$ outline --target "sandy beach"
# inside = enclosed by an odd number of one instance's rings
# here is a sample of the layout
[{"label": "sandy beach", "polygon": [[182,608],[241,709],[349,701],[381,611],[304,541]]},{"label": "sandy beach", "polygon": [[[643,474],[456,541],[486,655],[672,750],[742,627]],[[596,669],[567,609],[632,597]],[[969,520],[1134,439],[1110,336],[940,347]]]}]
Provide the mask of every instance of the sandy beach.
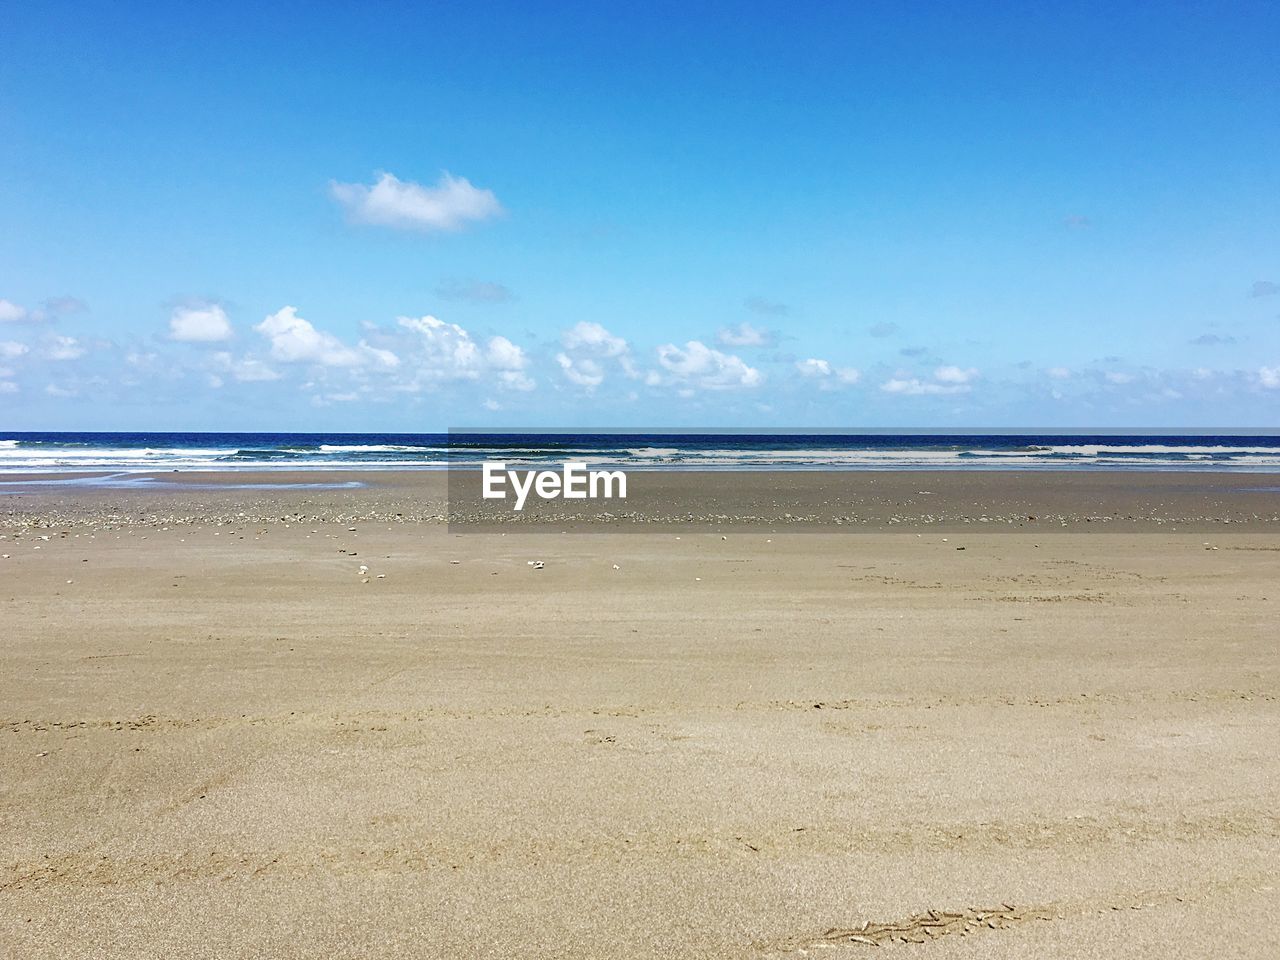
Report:
[{"label": "sandy beach", "polygon": [[698,506],[706,488],[679,474],[662,475],[632,507],[642,522],[468,532],[446,525],[442,473],[170,475],[171,485],[119,488],[10,482],[0,489],[0,956],[17,957],[845,958],[900,951],[904,957],[1273,957],[1280,954],[1280,615],[1280,483],[1253,474],[809,473],[735,478],[744,521]]}]

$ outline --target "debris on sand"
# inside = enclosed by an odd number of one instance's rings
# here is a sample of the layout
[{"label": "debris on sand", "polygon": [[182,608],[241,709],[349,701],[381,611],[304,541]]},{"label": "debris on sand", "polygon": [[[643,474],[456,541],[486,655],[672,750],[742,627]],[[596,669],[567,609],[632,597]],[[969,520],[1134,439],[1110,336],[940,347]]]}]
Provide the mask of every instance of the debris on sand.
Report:
[{"label": "debris on sand", "polygon": [[1015,923],[1034,919],[1052,920],[1052,912],[1034,908],[1019,908],[1012,904],[1005,903],[996,908],[970,908],[958,911],[944,911],[932,910],[892,922],[865,922],[851,929],[832,928],[814,942],[829,944],[847,943],[875,946],[893,942],[908,943],[924,943],[948,934],[965,935],[983,929],[1000,929]]}]

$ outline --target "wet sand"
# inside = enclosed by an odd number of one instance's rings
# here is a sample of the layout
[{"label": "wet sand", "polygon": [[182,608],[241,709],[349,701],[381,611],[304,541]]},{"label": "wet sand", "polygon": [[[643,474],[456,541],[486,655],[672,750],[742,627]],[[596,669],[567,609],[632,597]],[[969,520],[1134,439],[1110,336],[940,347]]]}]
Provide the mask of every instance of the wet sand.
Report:
[{"label": "wet sand", "polygon": [[1080,471],[630,471],[627,500],[541,501],[531,497],[520,515],[511,510],[513,500],[483,502],[478,471],[399,470],[393,471],[274,470],[270,471],[65,474],[11,474],[0,476],[0,522],[58,527],[96,522],[110,525],[373,520],[393,523],[454,521],[460,531],[533,529],[593,531],[746,528],[804,531],[935,529],[1018,529],[1043,533],[1060,527],[1136,531],[1231,529],[1247,523],[1252,531],[1280,530],[1280,474]]},{"label": "wet sand", "polygon": [[750,524],[715,518],[680,532],[617,528],[593,533],[451,532],[442,521],[441,474],[360,475],[364,488],[248,489],[186,475],[166,489],[0,489],[0,804],[0,955],[16,957],[859,957],[884,949],[922,957],[1271,957],[1280,953],[1280,793],[1279,497],[1261,476],[908,474],[800,478],[800,502],[866,523],[824,529],[751,510]]}]

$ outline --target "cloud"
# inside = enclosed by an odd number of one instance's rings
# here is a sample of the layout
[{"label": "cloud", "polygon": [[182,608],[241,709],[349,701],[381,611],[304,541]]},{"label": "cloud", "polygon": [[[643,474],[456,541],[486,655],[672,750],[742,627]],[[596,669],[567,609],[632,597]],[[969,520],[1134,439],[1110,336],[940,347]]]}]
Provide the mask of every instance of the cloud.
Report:
[{"label": "cloud", "polygon": [[821,382],[825,387],[835,383],[850,385],[857,383],[861,377],[860,371],[854,368],[834,368],[826,359],[810,358],[795,362],[795,368],[805,378]]},{"label": "cloud", "polygon": [[605,361],[613,361],[627,377],[639,376],[631,359],[629,344],[624,338],[617,336],[598,323],[583,321],[564,331],[560,338],[565,351],[556,354],[554,358],[563,375],[569,382],[591,392],[607,378],[607,368]]},{"label": "cloud", "polygon": [[420,336],[420,346],[425,356],[427,370],[448,379],[473,379],[478,378],[483,358],[480,349],[467,331],[459,325],[442,321],[433,316],[427,315],[419,318],[401,317],[397,321],[401,327],[414,332]]},{"label": "cloud", "polygon": [[723,353],[695,340],[690,340],[682,348],[671,344],[660,346],[657,351],[658,362],[668,376],[650,372],[649,384],[675,383],[711,390],[720,390],[757,387],[764,379],[760,371],[748,365],[737,356]]},{"label": "cloud", "polygon": [[512,291],[504,285],[494,282],[451,278],[442,281],[435,291],[437,295],[443,299],[454,301],[467,301],[475,303],[505,303],[515,298]]},{"label": "cloud", "polygon": [[567,350],[585,350],[607,357],[618,357],[628,352],[628,345],[626,340],[613,334],[597,322],[580,322],[563,333],[561,340]]},{"label": "cloud", "polygon": [[1205,333],[1189,341],[1190,345],[1203,346],[1209,346],[1226,345],[1235,343],[1236,339],[1231,336],[1223,336]]},{"label": "cloud", "polygon": [[899,328],[897,324],[889,322],[880,322],[869,327],[867,331],[870,336],[878,338],[884,338],[892,336],[898,332]]},{"label": "cloud", "polygon": [[717,341],[721,346],[738,347],[760,347],[770,345],[774,340],[774,336],[770,331],[756,327],[746,321],[733,326],[721,328],[717,335]]},{"label": "cloud", "polygon": [[6,299],[0,299],[0,323],[19,323],[27,321],[32,318],[30,312],[24,307]]},{"label": "cloud", "polygon": [[21,391],[18,385],[10,381],[0,381],[0,395],[13,395]]},{"label": "cloud", "polygon": [[522,391],[529,391],[535,388],[535,382],[524,373],[529,360],[522,348],[503,336],[495,336],[489,340],[485,350],[485,358],[489,367],[496,372],[497,383],[501,388]]},{"label": "cloud", "polygon": [[1270,296],[1280,294],[1280,284],[1272,281],[1259,280],[1254,282],[1251,287],[1249,295],[1252,298],[1257,298]]},{"label": "cloud", "polygon": [[812,358],[799,361],[797,361],[795,365],[798,371],[805,377],[826,377],[831,375],[832,371],[829,362],[825,360]]},{"label": "cloud", "polygon": [[7,299],[0,299],[0,323],[26,323],[37,324],[49,322],[60,316],[87,310],[87,306],[77,298],[64,296],[49,299],[43,302],[40,308],[32,310]]},{"label": "cloud", "polygon": [[1262,387],[1266,389],[1280,389],[1280,366],[1274,367],[1266,367],[1264,366],[1259,368],[1258,375],[1259,382]]},{"label": "cloud", "polygon": [[74,337],[64,336],[55,336],[49,341],[49,345],[46,349],[45,355],[48,359],[56,361],[66,361],[78,359],[86,354],[87,348]]},{"label": "cloud", "polygon": [[605,380],[605,374],[602,365],[596,361],[589,358],[573,358],[562,352],[556,354],[555,359],[563,374],[570,382],[591,392]]},{"label": "cloud", "polygon": [[13,341],[0,341],[0,360],[10,360],[15,359],[28,353],[29,349],[27,345]]},{"label": "cloud", "polygon": [[1072,374],[1071,370],[1065,367],[1059,366],[1046,369],[1047,376],[1052,379],[1061,380],[1070,378]]},{"label": "cloud", "polygon": [[524,368],[527,361],[523,350],[504,336],[495,336],[489,342],[486,349],[486,357],[491,365],[498,369],[507,370],[516,370]]},{"label": "cloud", "polygon": [[975,368],[962,368],[952,365],[938,367],[934,373],[934,378],[941,383],[954,384],[966,384],[978,377],[979,371]]},{"label": "cloud", "polygon": [[422,231],[457,231],[470,222],[480,222],[502,214],[504,210],[491,190],[475,188],[467,179],[443,172],[435,185],[429,187],[410,181],[402,181],[390,173],[382,172],[372,186],[334,182],[330,184],[331,195],[345,209],[350,220],[359,223]]},{"label": "cloud", "polygon": [[790,309],[786,304],[757,296],[748,298],[743,305],[749,310],[760,315],[779,317],[789,315]]},{"label": "cloud", "polygon": [[1104,374],[1104,379],[1109,383],[1115,385],[1125,385],[1133,382],[1137,379],[1133,374],[1116,371],[1109,371]]},{"label": "cloud", "polygon": [[1064,225],[1072,229],[1084,229],[1091,226],[1091,220],[1086,216],[1077,214],[1073,214],[1064,218]]},{"label": "cloud", "polygon": [[949,385],[922,381],[917,378],[904,379],[900,378],[893,378],[881,385],[881,390],[890,394],[913,395],[942,395],[968,392],[969,387],[965,385]]},{"label": "cloud", "polygon": [[397,321],[400,327],[417,335],[414,372],[422,379],[440,381],[490,379],[503,389],[526,391],[534,389],[537,383],[527,375],[528,358],[523,349],[504,336],[491,337],[482,348],[462,326],[427,315],[419,318],[401,317]]},{"label": "cloud", "polygon": [[234,359],[229,352],[221,351],[211,357],[215,369],[228,374],[238,381],[245,382],[268,382],[280,379],[282,375],[260,360],[251,358]]},{"label": "cloud", "polygon": [[935,369],[932,381],[922,380],[918,378],[895,377],[881,385],[881,390],[890,394],[909,395],[946,395],[970,392],[972,381],[978,378],[980,372],[975,368],[961,368],[957,366],[942,366]]},{"label": "cloud", "polygon": [[389,350],[374,348],[362,340],[355,348],[348,346],[332,335],[318,330],[308,321],[298,316],[296,307],[287,306],[268,316],[253,329],[269,340],[271,358],[284,363],[310,363],[328,367],[357,367],[369,365],[391,368],[399,365],[399,358]]},{"label": "cloud", "polygon": [[913,358],[926,356],[929,352],[928,347],[919,346],[915,347],[904,347],[899,350],[900,355]]},{"label": "cloud", "polygon": [[233,334],[230,322],[223,308],[215,303],[202,305],[182,306],[173,310],[169,321],[170,339],[181,342],[220,342],[230,339]]}]

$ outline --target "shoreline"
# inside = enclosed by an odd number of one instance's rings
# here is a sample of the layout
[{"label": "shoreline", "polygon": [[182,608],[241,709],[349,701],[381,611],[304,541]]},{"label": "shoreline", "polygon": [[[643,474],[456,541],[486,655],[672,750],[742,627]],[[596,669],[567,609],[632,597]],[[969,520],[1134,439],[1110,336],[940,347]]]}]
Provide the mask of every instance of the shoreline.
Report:
[{"label": "shoreline", "polygon": [[627,500],[531,501],[517,514],[503,501],[479,501],[479,471],[365,470],[309,470],[152,472],[131,474],[125,484],[94,484],[91,479],[115,474],[71,472],[53,477],[10,477],[0,487],[0,526],[152,525],[214,523],[344,522],[447,523],[460,532],[569,530],[580,531],[770,529],[781,531],[817,531],[977,529],[1052,532],[1064,529],[1144,531],[1195,530],[1280,531],[1280,486],[1256,474],[1122,470],[678,471],[630,471]]}]

